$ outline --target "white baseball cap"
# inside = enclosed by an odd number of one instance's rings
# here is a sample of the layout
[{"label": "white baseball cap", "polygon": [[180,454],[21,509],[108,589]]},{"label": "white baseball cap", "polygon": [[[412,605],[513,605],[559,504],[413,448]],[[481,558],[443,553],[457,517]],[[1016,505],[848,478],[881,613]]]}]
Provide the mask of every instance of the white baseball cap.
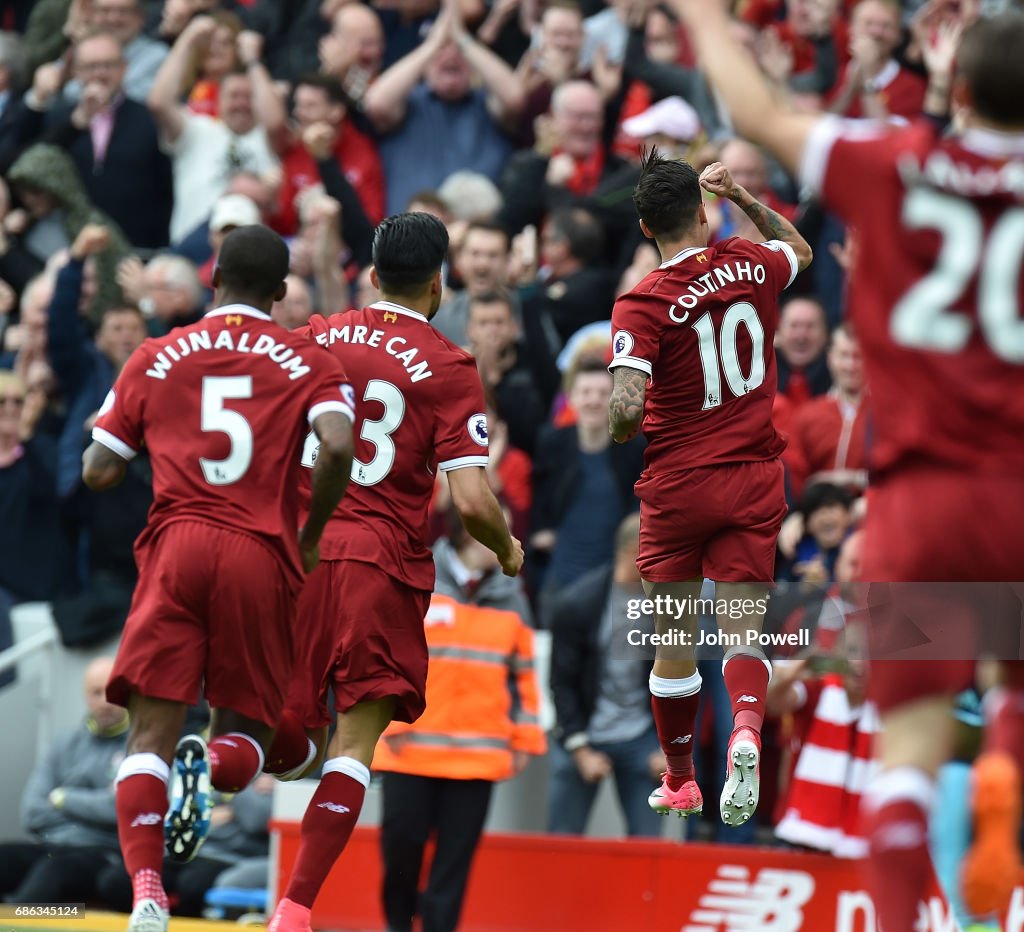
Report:
[{"label": "white baseball cap", "polygon": [[639,139],[654,135],[662,134],[680,141],[688,142],[696,138],[701,130],[700,120],[696,111],[689,103],[679,96],[670,96],[659,101],[641,113],[624,121],[622,125],[623,131],[630,136]]},{"label": "white baseball cap", "polygon": [[261,220],[259,208],[249,197],[239,194],[230,194],[220,197],[214,204],[209,221],[209,230],[218,232],[229,226],[236,227],[259,224]]}]

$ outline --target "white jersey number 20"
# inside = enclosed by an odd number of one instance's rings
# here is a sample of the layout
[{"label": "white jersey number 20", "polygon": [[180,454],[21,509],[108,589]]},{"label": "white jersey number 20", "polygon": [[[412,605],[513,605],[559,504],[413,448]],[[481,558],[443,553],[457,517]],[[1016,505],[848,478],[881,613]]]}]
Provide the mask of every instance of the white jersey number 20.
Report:
[{"label": "white jersey number 20", "polygon": [[966,200],[918,187],[908,194],[903,209],[903,222],[911,229],[937,231],[941,236],[940,252],[934,268],[904,294],[894,308],[890,324],[892,337],[899,345],[942,353],[957,353],[965,347],[973,333],[973,323],[969,315],[952,310],[955,304],[962,299],[973,276],[978,275],[978,320],[983,338],[996,356],[1011,364],[1024,363],[1024,328],[1019,305],[1019,288],[1024,246],[1024,208],[1005,211],[986,238],[983,221],[977,210]]},{"label": "white jersey number 20", "polygon": [[[360,437],[370,442],[374,448],[373,458],[367,463],[353,458],[351,480],[362,486],[372,486],[385,479],[394,465],[396,449],[391,436],[400,425],[406,413],[406,402],[400,390],[390,382],[375,379],[368,382],[363,397],[363,401],[378,401],[385,407],[382,417],[375,420],[363,419],[360,430]],[[313,467],[319,445],[315,432],[311,432],[306,439],[302,456],[302,466]]]}]

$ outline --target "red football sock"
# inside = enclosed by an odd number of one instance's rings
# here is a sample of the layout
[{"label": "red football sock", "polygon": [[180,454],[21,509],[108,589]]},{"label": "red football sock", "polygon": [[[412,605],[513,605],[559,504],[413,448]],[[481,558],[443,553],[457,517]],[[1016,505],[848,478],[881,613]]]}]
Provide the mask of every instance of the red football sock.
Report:
[{"label": "red football sock", "polygon": [[762,651],[755,648],[731,648],[726,654],[723,663],[723,673],[725,684],[731,699],[734,722],[734,728],[747,727],[760,734],[765,714],[765,700],[770,677],[770,665]]},{"label": "red football sock", "polygon": [[286,898],[302,906],[312,908],[314,901],[329,872],[347,844],[360,812],[369,780],[369,770],[361,763],[351,758],[341,757],[326,761],[321,782],[309,804],[302,821],[300,846],[294,869],[285,894]]},{"label": "red football sock", "polygon": [[261,746],[251,736],[238,732],[232,732],[212,739],[208,744],[211,767],[211,782],[214,788],[222,792],[237,793],[247,787],[263,768],[264,756]]},{"label": "red football sock", "polygon": [[871,850],[867,864],[871,893],[876,905],[879,927],[888,930],[911,930],[915,928],[919,903],[925,896],[932,873],[928,844],[928,812],[933,791],[931,782],[923,772],[907,767],[887,772],[880,777],[866,796],[865,827]]},{"label": "red football sock", "polygon": [[168,805],[167,784],[169,777],[169,766],[156,753],[132,754],[124,759],[118,772],[116,791],[116,808],[120,846],[127,873],[132,880],[135,906],[142,899],[155,899],[164,910],[169,908],[168,899],[161,880],[164,845],[163,824]]},{"label": "red football sock", "polygon": [[683,782],[694,779],[693,753],[694,741],[694,728],[699,704],[701,681],[700,674],[696,672],[689,677],[681,679],[670,679],[657,676],[652,673],[650,679],[651,705],[660,745],[666,757],[669,778],[672,789],[677,789]]},{"label": "red football sock", "polygon": [[277,775],[286,774],[299,768],[309,759],[311,742],[306,733],[299,718],[287,708],[282,714],[272,743],[267,751],[264,772]]},{"label": "red football sock", "polygon": [[1016,762],[1019,771],[1024,777],[1024,688],[1009,686],[1005,688],[993,690],[986,696],[985,701],[987,723],[985,747],[986,751],[1004,751]]}]

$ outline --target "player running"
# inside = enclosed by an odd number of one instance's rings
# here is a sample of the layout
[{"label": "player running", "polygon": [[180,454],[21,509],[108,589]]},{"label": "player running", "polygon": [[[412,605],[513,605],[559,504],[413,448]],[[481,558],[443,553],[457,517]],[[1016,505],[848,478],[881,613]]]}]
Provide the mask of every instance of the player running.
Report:
[{"label": "player running", "polygon": [[[703,576],[717,582],[716,599],[732,600],[738,611],[718,618],[722,631],[740,640],[726,651],[722,670],[735,717],[720,808],[724,824],[741,826],[755,813],[759,793],[760,734],[771,665],[759,646],[748,639],[747,632],[760,633],[774,567],[776,539],[786,512],[781,454],[786,442],[773,428],[772,407],[778,384],[773,343],[779,315],[778,296],[811,261],[811,249],[789,221],[754,199],[718,162],[699,176],[686,162],[665,160],[653,152],[645,156],[634,197],[644,235],[655,240],[664,262],[632,291],[617,299],[612,316],[615,384],[610,405],[610,430],[617,443],[633,437],[642,426],[648,441],[644,471],[635,488],[642,505],[638,565],[646,593],[656,601],[657,633],[674,635],[678,644],[658,646],[650,684],[653,714],[668,770],[648,801],[655,812],[700,813],[703,803],[693,770],[693,733],[701,684],[693,649],[697,615],[688,599],[698,599]],[[760,245],[734,237],[708,247],[709,228],[701,190],[735,201],[768,240]]]},{"label": "player running", "polygon": [[[311,320],[310,335],[344,361],[361,404],[350,493],[323,535],[322,563],[309,579],[300,600],[298,662],[279,741],[271,753],[272,770],[307,769],[315,756],[302,728],[325,730],[331,719],[327,704],[327,688],[333,688],[338,727],[329,745],[321,782],[302,820],[300,848],[292,877],[267,928],[273,932],[310,932],[310,909],[329,871],[345,847],[361,810],[375,745],[390,721],[413,722],[423,713],[428,656],[423,624],[434,582],[434,564],[427,543],[427,514],[438,469],[446,473],[455,505],[468,532],[496,554],[506,575],[517,576],[523,561],[523,549],[511,534],[486,479],[488,437],[483,392],[474,360],[428,324],[440,304],[443,263],[449,247],[445,225],[427,213],[406,213],[387,218],[375,231],[371,279],[384,298],[366,308]],[[308,466],[319,459],[312,442],[304,459]]]},{"label": "player running", "polygon": [[[1024,246],[1024,15],[1016,12],[979,20],[964,32],[956,58],[951,101],[962,129],[946,137],[929,121],[898,129],[791,112],[777,102],[755,65],[733,41],[723,4],[699,0],[672,0],[696,39],[701,60],[740,132],[768,149],[858,233],[859,248],[849,298],[873,401],[873,482],[866,526],[864,578],[873,582],[1019,582],[1024,563],[1024,323],[1021,319]],[[930,874],[926,824],[939,767],[950,755],[953,725],[951,700],[973,677],[973,660],[875,663],[873,688],[883,717],[882,774],[870,793],[871,881],[881,924],[893,930],[912,929]],[[1018,662],[1005,665],[1005,691],[990,715],[987,752],[976,766],[976,845],[965,866],[964,894],[971,911],[979,915],[1005,908],[1019,872],[1015,838],[1020,809],[1018,770],[1024,762],[1024,666]]]},{"label": "player running", "polygon": [[[288,678],[295,596],[306,570],[315,566],[319,538],[348,481],[353,445],[351,391],[338,361],[270,321],[271,305],[284,296],[290,254],[283,241],[266,227],[237,228],[225,240],[213,278],[218,307],[196,323],[144,343],[130,358],[100,412],[84,461],[83,480],[93,491],[111,488],[123,478],[127,464],[146,444],[153,468],[154,500],[147,526],[135,544],[139,579],[107,691],[108,701],[128,707],[132,720],[126,755],[117,775],[116,803],[120,846],[135,894],[129,932],[164,932],[168,927],[168,900],[160,879],[165,843],[172,860],[192,859],[209,828],[209,788],[238,793],[258,774],[284,702]],[[298,456],[310,425],[321,442],[305,527],[299,529]],[[198,701],[201,686],[214,712],[209,747],[195,735],[179,740],[187,706]],[[171,763],[174,767],[171,807],[165,824]]]}]

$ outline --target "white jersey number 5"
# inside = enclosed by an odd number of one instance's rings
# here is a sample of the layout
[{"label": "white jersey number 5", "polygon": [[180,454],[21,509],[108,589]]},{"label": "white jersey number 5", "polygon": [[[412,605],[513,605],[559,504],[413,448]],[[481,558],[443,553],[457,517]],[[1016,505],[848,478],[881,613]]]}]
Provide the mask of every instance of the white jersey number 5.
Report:
[{"label": "white jersey number 5", "polygon": [[[384,480],[394,465],[396,449],[391,436],[400,425],[406,413],[406,402],[400,390],[390,382],[375,379],[368,382],[362,400],[380,402],[384,408],[382,417],[374,420],[362,419],[359,436],[374,446],[374,457],[367,463],[353,458],[351,480],[362,486],[372,486]],[[302,465],[312,467],[315,463],[319,444],[315,433],[310,433],[306,439],[302,457]]]},{"label": "white jersey number 5", "polygon": [[952,309],[963,297],[972,278],[977,274],[978,320],[983,337],[994,354],[1007,363],[1024,364],[1024,322],[1020,317],[1019,296],[1021,266],[1024,255],[1024,208],[1005,211],[986,238],[983,221],[977,210],[967,200],[916,187],[905,197],[903,221],[911,230],[935,230],[941,235],[941,247],[933,270],[909,289],[894,307],[890,325],[893,339],[902,346],[953,354],[964,349],[973,332],[971,317]]},{"label": "white jersey number 5", "polygon": [[232,443],[227,458],[216,460],[200,457],[199,462],[205,479],[208,484],[219,486],[229,485],[239,481],[245,474],[252,462],[253,450],[253,434],[250,424],[243,415],[224,406],[225,400],[248,399],[252,397],[252,376],[217,377],[208,375],[202,379],[201,412],[201,428],[203,432],[221,432],[227,434]]}]

